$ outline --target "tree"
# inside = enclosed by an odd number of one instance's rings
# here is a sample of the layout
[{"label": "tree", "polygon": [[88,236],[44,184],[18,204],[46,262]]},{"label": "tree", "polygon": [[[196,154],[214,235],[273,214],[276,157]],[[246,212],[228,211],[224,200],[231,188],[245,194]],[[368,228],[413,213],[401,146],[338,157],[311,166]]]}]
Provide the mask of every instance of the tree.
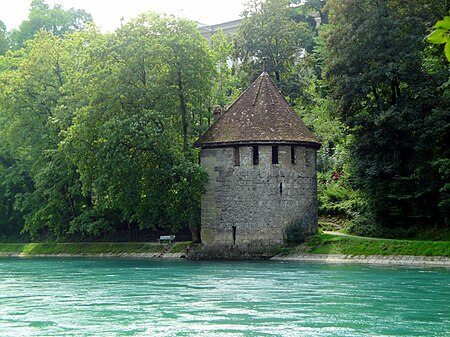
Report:
[{"label": "tree", "polygon": [[261,73],[264,67],[271,73],[284,94],[294,99],[298,96],[298,91],[294,84],[298,82],[295,66],[297,62],[307,50],[311,50],[312,38],[314,34],[310,25],[302,21],[298,22],[293,19],[291,6],[293,1],[285,0],[253,0],[246,3],[246,9],[243,13],[244,17],[241,24],[236,41],[237,56],[242,60],[241,70],[247,75],[247,82],[250,82]]},{"label": "tree", "polygon": [[4,94],[0,102],[0,112],[5,121],[1,130],[5,142],[8,146],[8,152],[11,158],[6,170],[11,172],[9,177],[21,183],[14,185],[6,181],[11,186],[15,186],[14,203],[13,207],[24,217],[24,230],[28,232],[35,238],[47,233],[56,237],[63,237],[68,229],[70,221],[77,215],[82,207],[81,196],[76,168],[62,155],[58,148],[61,130],[64,124],[60,122],[71,118],[67,116],[68,111],[62,103],[65,97],[63,89],[68,77],[65,65],[71,57],[64,49],[61,39],[49,33],[41,32],[22,51],[9,53],[3,60],[3,70],[0,74],[0,80],[4,85]]},{"label": "tree", "polygon": [[9,48],[9,38],[7,30],[5,25],[0,19],[0,55],[4,55],[7,51]]},{"label": "tree", "polygon": [[214,88],[213,99],[214,103],[210,106],[218,104],[223,107],[226,105],[231,104],[237,98],[238,94],[236,79],[232,72],[235,72],[234,65],[230,66],[229,64],[232,60],[233,50],[233,44],[231,40],[224,35],[221,29],[217,33],[211,36],[211,41],[214,60],[218,68],[214,78]]},{"label": "tree", "polygon": [[93,209],[105,211],[117,210],[128,227],[135,226],[142,228],[167,228],[174,231],[186,226],[191,228],[194,240],[198,240],[199,200],[205,177],[203,170],[193,162],[195,155],[191,147],[196,135],[192,133],[191,125],[197,121],[194,115],[202,106],[202,97],[209,94],[213,65],[209,49],[200,36],[194,24],[185,20],[164,17],[149,13],[137,18],[121,28],[113,35],[107,36],[89,45],[88,52],[81,56],[84,72],[73,85],[88,94],[88,103],[79,107],[75,112],[75,122],[68,129],[61,147],[77,168],[80,175],[84,195],[91,196]]},{"label": "tree", "polygon": [[45,2],[45,0],[32,0],[28,19],[22,22],[18,29],[12,31],[11,37],[14,49],[22,48],[27,40],[31,40],[38,31],[43,30],[51,33],[56,36],[62,37],[66,34],[85,29],[88,24],[92,22],[92,17],[84,10],[71,8],[67,10],[64,10],[61,5],[55,5],[51,8]]},{"label": "tree", "polygon": [[442,191],[445,181],[436,167],[436,163],[449,156],[445,141],[449,134],[447,106],[449,102],[444,87],[436,88],[436,83],[444,83],[447,76],[447,69],[434,50],[429,50],[423,40],[430,18],[436,18],[449,9],[439,1],[417,1],[407,4],[401,1],[357,0],[329,1],[331,27],[327,34],[327,56],[325,73],[337,105],[340,117],[345,122],[354,138],[352,147],[353,167],[356,180],[368,198],[371,212],[376,222],[385,226],[411,228],[417,226],[444,223],[449,211],[439,206],[441,198],[445,198]]},{"label": "tree", "polygon": [[[132,21],[113,34],[100,34],[95,27],[68,34],[62,38],[50,32],[41,31],[21,49],[0,59],[0,81],[4,89],[0,94],[0,132],[3,142],[0,147],[0,213],[15,224],[34,239],[44,237],[63,239],[69,236],[96,238],[115,230],[160,229],[174,231],[190,227],[195,242],[199,240],[199,217],[200,199],[206,174],[196,162],[196,151],[192,148],[199,121],[207,115],[201,111],[209,102],[214,65],[211,52],[192,22],[153,14],[146,14]],[[16,233],[4,223],[0,223],[0,233]]]},{"label": "tree", "polygon": [[325,0],[308,0],[306,1],[296,1],[297,4],[295,16],[301,16],[296,20],[298,21],[302,20],[307,22],[313,27],[317,28],[317,23],[316,19],[320,19],[320,24],[323,25],[328,23],[328,12],[325,8],[326,2]]}]

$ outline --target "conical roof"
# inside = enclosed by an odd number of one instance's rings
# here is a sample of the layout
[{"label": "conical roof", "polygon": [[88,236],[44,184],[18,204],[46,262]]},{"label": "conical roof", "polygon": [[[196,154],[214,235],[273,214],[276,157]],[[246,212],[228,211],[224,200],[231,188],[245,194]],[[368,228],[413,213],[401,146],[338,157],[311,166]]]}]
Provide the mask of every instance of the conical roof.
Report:
[{"label": "conical roof", "polygon": [[197,141],[195,145],[199,147],[212,147],[245,144],[271,144],[275,143],[286,144],[300,144],[316,148],[320,148],[320,143],[308,129],[299,117],[289,105],[266,72],[263,72],[251,85],[222,115],[216,122],[211,125]]}]

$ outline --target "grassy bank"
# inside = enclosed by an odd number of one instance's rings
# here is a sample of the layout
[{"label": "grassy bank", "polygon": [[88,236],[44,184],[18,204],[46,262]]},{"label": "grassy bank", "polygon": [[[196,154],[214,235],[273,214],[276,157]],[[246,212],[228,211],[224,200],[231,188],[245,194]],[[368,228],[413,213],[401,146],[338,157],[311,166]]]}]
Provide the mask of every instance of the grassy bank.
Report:
[{"label": "grassy bank", "polygon": [[[0,243],[0,253],[34,255],[56,255],[60,254],[79,255],[112,254],[112,255],[127,254],[158,253],[166,246],[155,243],[30,243],[26,244],[8,243]],[[186,247],[187,243],[183,242],[179,242],[174,244],[169,252],[181,252]]]},{"label": "grassy bank", "polygon": [[[318,234],[312,238],[306,243],[294,248],[281,248],[285,254],[291,254],[297,252],[316,254],[373,255],[404,255],[427,256],[445,256],[450,257],[450,241],[428,241],[406,240],[374,239],[331,235],[329,234]],[[113,255],[128,254],[157,253],[161,252],[166,246],[155,243],[134,243],[30,243],[26,244],[14,243],[0,243],[0,253],[9,254],[40,255],[52,255],[65,254],[77,256],[83,255],[109,254]],[[191,242],[176,242],[168,252],[171,253],[180,253],[185,252],[187,246]]]},{"label": "grassy bank", "polygon": [[335,254],[358,255],[404,255],[427,256],[445,256],[450,257],[450,241],[428,241],[406,240],[376,239],[372,239],[332,235],[328,234],[318,234],[309,240],[309,241],[298,248],[300,251],[313,254]]}]

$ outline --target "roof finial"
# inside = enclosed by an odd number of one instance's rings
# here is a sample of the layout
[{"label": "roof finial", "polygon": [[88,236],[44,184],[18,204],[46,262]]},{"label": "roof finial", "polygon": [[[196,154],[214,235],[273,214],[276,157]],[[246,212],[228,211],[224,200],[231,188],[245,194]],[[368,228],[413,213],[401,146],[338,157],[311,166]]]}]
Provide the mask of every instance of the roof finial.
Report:
[{"label": "roof finial", "polygon": [[262,59],[263,67],[263,73],[267,73],[267,64],[266,66],[267,57],[263,57]]}]

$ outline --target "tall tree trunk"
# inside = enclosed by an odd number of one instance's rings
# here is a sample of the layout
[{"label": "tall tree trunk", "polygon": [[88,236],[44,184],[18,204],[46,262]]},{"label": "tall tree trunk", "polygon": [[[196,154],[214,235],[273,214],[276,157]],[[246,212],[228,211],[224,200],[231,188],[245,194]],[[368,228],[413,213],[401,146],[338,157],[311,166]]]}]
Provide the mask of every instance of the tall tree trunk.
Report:
[{"label": "tall tree trunk", "polygon": [[[177,74],[178,93],[180,104],[180,110],[182,119],[183,129],[183,145],[184,157],[187,158],[188,150],[188,123],[186,103],[184,94],[183,90],[182,75],[181,70],[179,67]],[[191,221],[189,221],[189,228],[191,232],[192,238],[193,243],[201,243],[200,235],[200,231],[198,227]]]},{"label": "tall tree trunk", "polygon": [[194,224],[190,221],[189,224],[189,228],[191,232],[192,240],[193,243],[201,243],[200,229]]},{"label": "tall tree trunk", "polygon": [[178,94],[180,102],[180,110],[182,119],[183,131],[183,147],[184,155],[185,159],[187,157],[188,147],[188,126],[187,111],[185,99],[183,91],[181,70],[182,69],[178,68],[178,74],[177,72],[178,77],[177,81],[178,87]]}]

